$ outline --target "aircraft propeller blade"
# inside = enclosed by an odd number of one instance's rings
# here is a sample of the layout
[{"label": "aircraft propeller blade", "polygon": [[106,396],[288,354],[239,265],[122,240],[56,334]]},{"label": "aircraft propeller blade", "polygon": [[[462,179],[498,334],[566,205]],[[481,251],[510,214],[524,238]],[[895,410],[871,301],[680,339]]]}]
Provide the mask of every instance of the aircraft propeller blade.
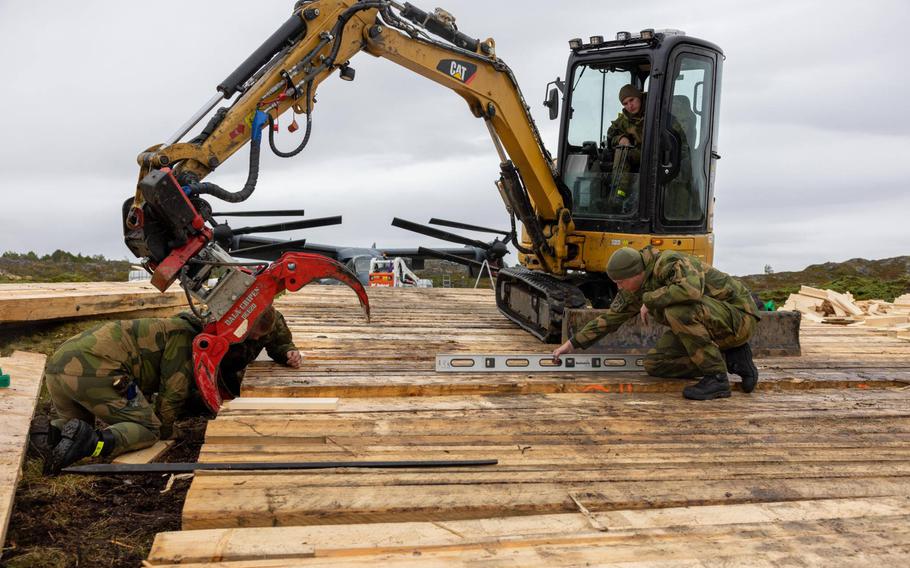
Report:
[{"label": "aircraft propeller blade", "polygon": [[439,239],[487,250],[491,247],[491,244],[452,233],[405,220],[395,217],[391,224],[396,227]]},{"label": "aircraft propeller blade", "polygon": [[238,228],[231,231],[234,236],[255,233],[279,232],[299,229],[341,224],[342,222],[342,216],[329,217],[272,224]]},{"label": "aircraft propeller blade", "polygon": [[498,234],[505,236],[510,236],[512,232],[483,227],[459,222],[435,218],[429,219],[429,224],[439,225],[454,228]]},{"label": "aircraft propeller blade", "polygon": [[281,250],[290,247],[302,246],[306,243],[306,239],[297,239],[299,240],[281,241],[238,249],[230,250],[229,253],[236,256],[245,257],[245,254],[266,252],[275,249]]},{"label": "aircraft propeller blade", "polygon": [[232,212],[213,212],[211,216],[223,216],[246,217],[260,217],[283,216],[298,216],[303,217],[305,212],[302,208],[297,210],[276,210],[254,211]]}]

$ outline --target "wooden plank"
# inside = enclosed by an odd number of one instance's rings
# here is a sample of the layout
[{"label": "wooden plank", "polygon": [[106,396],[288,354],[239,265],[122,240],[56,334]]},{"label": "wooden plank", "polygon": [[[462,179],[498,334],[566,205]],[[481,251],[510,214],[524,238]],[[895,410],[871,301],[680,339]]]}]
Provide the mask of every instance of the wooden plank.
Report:
[{"label": "wooden plank", "polygon": [[[512,540],[542,538],[592,537],[598,535],[578,513],[447,521],[436,523],[407,522],[403,523],[195,530],[157,534],[148,561],[153,564],[208,562],[216,560],[233,562],[255,560],[339,555],[343,550],[346,555],[371,555],[391,552],[397,549],[423,549],[483,542],[496,543],[506,539]],[[624,531],[677,528],[682,530],[708,526],[798,522],[869,517],[890,517],[910,514],[910,501],[900,496],[858,499],[831,499],[714,506],[706,506],[593,513],[594,518],[614,535]]]},{"label": "wooden plank", "polygon": [[863,319],[866,325],[875,326],[881,326],[885,327],[907,323],[908,319],[908,315],[877,315],[873,316],[864,316]]},{"label": "wooden plank", "polygon": [[317,398],[273,397],[260,398],[243,396],[229,401],[224,404],[222,411],[229,414],[233,411],[305,411],[309,410],[320,411],[330,411],[335,409],[339,398]]},{"label": "wooden plank", "polygon": [[[885,566],[904,566],[910,557],[910,548],[907,544],[907,515],[788,522],[744,523],[733,527],[721,525],[559,535],[546,535],[538,537],[467,540],[435,546],[363,549],[316,549],[314,557],[294,559],[293,566],[566,566],[767,566],[867,566],[870,561]],[[288,559],[263,559],[224,563],[180,563],[179,566],[230,566],[234,568],[266,567],[288,565]],[[151,566],[169,566],[156,563]]]},{"label": "wooden plank", "polygon": [[162,293],[146,282],[118,283],[20,284],[0,284],[0,324],[20,323],[102,315],[127,314],[138,311],[167,308],[183,308],[185,301],[184,293],[179,288]]},{"label": "wooden plank", "polygon": [[0,389],[0,415],[4,418],[0,430],[0,442],[5,450],[0,453],[0,529],[0,539],[4,542],[12,510],[16,487],[27,447],[28,433],[41,383],[45,359],[44,355],[19,351],[15,351],[10,357],[0,358],[0,366],[5,374],[10,375],[10,387]]},{"label": "wooden plank", "polygon": [[135,451],[125,453],[118,456],[112,460],[113,463],[122,464],[145,464],[150,463],[156,460],[175,444],[175,440],[159,440],[154,444],[146,448]]},{"label": "wooden plank", "polygon": [[722,505],[812,499],[910,496],[910,487],[901,477],[827,478],[800,479],[788,478],[751,480],[741,479],[708,479],[587,482],[569,482],[448,484],[441,478],[453,472],[445,472],[425,485],[345,485],[308,487],[306,475],[197,475],[187,496],[182,526],[187,529],[425,521],[439,521],[482,518],[499,515],[525,515],[576,512],[577,508],[569,494],[577,495],[588,509],[595,512],[709,505]]}]

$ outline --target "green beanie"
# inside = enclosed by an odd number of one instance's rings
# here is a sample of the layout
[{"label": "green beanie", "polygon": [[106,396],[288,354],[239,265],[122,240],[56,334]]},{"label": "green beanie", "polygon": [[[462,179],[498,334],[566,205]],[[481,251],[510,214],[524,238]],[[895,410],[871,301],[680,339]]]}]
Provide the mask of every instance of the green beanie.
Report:
[{"label": "green beanie", "polygon": [[643,93],[631,84],[627,84],[620,89],[619,94],[619,100],[621,104],[625,98],[631,97],[635,97],[641,100],[643,96]]},{"label": "green beanie", "polygon": [[635,276],[645,271],[644,263],[641,254],[635,249],[628,247],[623,247],[614,252],[610,258],[607,265],[607,275],[614,281],[624,280]]}]

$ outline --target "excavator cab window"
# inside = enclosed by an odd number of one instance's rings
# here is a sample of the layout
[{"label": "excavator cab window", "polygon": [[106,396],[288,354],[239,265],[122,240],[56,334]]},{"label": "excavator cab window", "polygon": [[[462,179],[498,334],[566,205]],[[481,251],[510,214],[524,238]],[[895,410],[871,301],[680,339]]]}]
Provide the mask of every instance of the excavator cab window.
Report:
[{"label": "excavator cab window", "polygon": [[[623,108],[618,95],[623,86],[631,84],[641,91],[647,92],[650,64],[646,59],[638,61],[580,64],[575,67],[569,85],[567,142],[564,157],[563,180],[573,195],[573,213],[586,217],[630,217],[638,213],[640,198],[640,170],[644,128],[633,128],[631,123],[623,119]],[[615,143],[619,124],[627,133],[632,145],[622,147]],[[644,112],[645,100],[643,96],[640,113]]]},{"label": "excavator cab window", "polygon": [[714,113],[714,59],[700,54],[683,52],[676,57],[673,79],[668,97],[669,121],[662,125],[660,149],[660,191],[662,195],[662,223],[667,225],[680,224],[701,224],[705,219],[711,163],[712,117]]}]

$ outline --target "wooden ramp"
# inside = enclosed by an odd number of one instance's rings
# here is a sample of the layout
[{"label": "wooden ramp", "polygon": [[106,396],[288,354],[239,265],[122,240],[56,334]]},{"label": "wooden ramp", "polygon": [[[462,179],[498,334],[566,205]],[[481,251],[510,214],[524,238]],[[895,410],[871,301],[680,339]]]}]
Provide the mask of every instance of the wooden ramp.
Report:
[{"label": "wooden ramp", "polygon": [[45,355],[16,351],[10,357],[0,358],[0,369],[10,377],[10,387],[0,388],[0,468],[0,540],[6,543],[6,533],[13,506],[15,492],[26,450],[28,433],[40,387],[45,360]]},{"label": "wooden ramp", "polygon": [[340,397],[335,408],[240,405],[210,422],[200,461],[271,461],[499,459],[499,466],[432,470],[334,470],[261,474],[201,472],[193,482],[184,507],[183,532],[160,534],[148,559],[150,565],[264,566],[489,564],[493,566],[624,565],[734,566],[906,564],[910,559],[910,343],[858,329],[805,326],[803,358],[762,360],[760,391],[700,404],[680,398],[683,381],[662,381],[635,373],[560,375],[433,373],[435,352],[523,352],[548,350],[498,315],[490,291],[434,290],[370,290],[375,316],[371,326],[361,322],[353,293],[337,287],[311,287],[282,299],[282,308],[307,359],[299,371],[259,362],[248,371],[243,394],[255,397]]},{"label": "wooden ramp", "polygon": [[184,292],[177,285],[165,293],[160,292],[147,282],[93,282],[89,283],[52,283],[0,284],[0,324],[24,323],[105,315],[115,317],[132,317],[169,315],[185,308]]}]

